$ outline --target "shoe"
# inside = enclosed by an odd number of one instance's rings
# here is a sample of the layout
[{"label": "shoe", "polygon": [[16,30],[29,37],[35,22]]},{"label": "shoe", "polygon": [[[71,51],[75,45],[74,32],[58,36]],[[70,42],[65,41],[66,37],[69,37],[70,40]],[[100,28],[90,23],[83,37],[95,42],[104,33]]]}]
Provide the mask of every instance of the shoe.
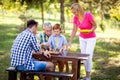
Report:
[{"label": "shoe", "polygon": [[81,80],[91,80],[91,78],[90,77],[86,77]]}]

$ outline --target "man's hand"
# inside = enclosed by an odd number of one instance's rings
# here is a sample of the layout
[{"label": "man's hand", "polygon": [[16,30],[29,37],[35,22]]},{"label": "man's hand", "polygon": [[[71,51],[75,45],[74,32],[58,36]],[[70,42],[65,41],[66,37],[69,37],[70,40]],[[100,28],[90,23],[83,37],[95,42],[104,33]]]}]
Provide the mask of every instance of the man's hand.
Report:
[{"label": "man's hand", "polygon": [[51,54],[47,51],[45,51],[43,55],[48,58],[51,58]]},{"label": "man's hand", "polygon": [[45,42],[40,45],[42,46],[48,46],[49,48],[50,44],[47,42]]}]

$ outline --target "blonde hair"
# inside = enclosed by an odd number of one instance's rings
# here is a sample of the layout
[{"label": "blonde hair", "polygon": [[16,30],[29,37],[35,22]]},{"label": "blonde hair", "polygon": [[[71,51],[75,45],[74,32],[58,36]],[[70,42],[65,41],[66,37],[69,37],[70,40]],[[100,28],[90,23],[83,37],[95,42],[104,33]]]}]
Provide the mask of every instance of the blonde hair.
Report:
[{"label": "blonde hair", "polygon": [[71,6],[71,9],[74,9],[82,14],[84,14],[84,11],[82,7],[77,3],[73,3]]}]

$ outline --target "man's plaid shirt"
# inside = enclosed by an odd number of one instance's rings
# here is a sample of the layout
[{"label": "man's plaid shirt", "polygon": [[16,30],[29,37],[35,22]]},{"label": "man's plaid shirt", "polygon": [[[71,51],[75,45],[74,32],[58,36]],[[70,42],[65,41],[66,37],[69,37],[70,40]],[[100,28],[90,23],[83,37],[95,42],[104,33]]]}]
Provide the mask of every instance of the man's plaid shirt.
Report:
[{"label": "man's plaid shirt", "polygon": [[26,30],[20,33],[15,40],[12,46],[11,51],[11,65],[15,67],[21,65],[23,65],[27,68],[25,69],[32,70],[34,69],[34,65],[32,61],[32,51],[35,50],[33,51],[37,52],[41,49],[40,48],[37,44],[37,40],[35,35],[28,29],[26,29]]}]

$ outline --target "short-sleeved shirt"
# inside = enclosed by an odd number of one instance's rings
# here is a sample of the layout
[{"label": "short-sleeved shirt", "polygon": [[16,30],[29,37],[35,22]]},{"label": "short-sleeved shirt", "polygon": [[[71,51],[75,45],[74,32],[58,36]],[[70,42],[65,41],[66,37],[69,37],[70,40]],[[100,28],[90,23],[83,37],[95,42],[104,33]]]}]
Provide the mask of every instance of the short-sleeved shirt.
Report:
[{"label": "short-sleeved shirt", "polygon": [[[40,38],[40,44],[46,42],[48,42],[48,36],[43,32],[41,32],[39,36]],[[46,50],[50,49],[46,46],[42,47]]]},{"label": "short-sleeved shirt", "polygon": [[[50,36],[48,40],[48,43],[52,45],[51,46],[52,49],[56,49],[56,47],[59,51],[61,47],[62,49],[62,46],[66,44],[67,42],[66,38],[64,38],[66,37],[61,34],[58,36],[58,44],[56,41],[56,36],[54,34]],[[58,47],[56,45],[57,43]]]},{"label": "short-sleeved shirt", "polygon": [[[92,23],[94,20],[94,18],[90,12],[85,12],[84,18],[82,22],[80,22],[77,16],[74,16],[73,23],[77,25],[81,30],[90,29],[92,29],[93,26]],[[92,31],[92,32],[88,34],[83,34],[81,31],[79,36],[83,38],[89,38],[96,37],[96,35],[94,31]]]},{"label": "short-sleeved shirt", "polygon": [[18,35],[15,40],[12,46],[11,51],[11,65],[15,67],[22,65],[25,66],[26,69],[29,70],[34,70],[34,65],[32,59],[33,61],[32,57],[32,53],[33,49],[35,52],[39,52],[40,50],[40,48],[37,44],[37,40],[35,35],[28,29],[25,30]]},{"label": "short-sleeved shirt", "polygon": [[47,35],[43,32],[41,32],[39,36],[40,38],[40,44],[48,41],[48,39]]}]

